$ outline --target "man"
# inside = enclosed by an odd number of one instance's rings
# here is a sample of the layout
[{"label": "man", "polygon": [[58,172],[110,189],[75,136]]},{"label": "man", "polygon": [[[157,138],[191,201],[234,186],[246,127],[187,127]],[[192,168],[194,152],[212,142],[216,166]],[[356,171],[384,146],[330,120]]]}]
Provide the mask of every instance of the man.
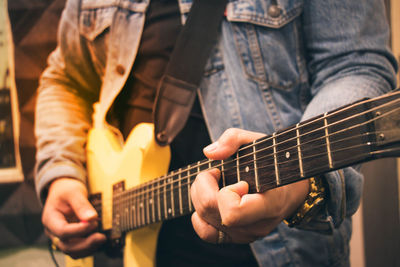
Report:
[{"label": "man", "polygon": [[[377,0],[351,1],[340,0],[312,1],[241,0],[228,2],[221,28],[221,34],[206,66],[203,79],[187,125],[172,144],[171,170],[201,159],[201,148],[211,140],[215,142],[203,150],[210,159],[224,159],[235,152],[240,146],[262,136],[259,132],[267,134],[364,97],[373,97],[386,92],[395,87],[396,63],[387,47],[388,32],[383,3]],[[92,123],[93,103],[99,101],[96,116],[103,127],[117,126],[125,138],[137,122],[150,121],[155,89],[166,65],[177,35],[191,5],[191,1],[68,1],[60,25],[58,47],[49,58],[49,66],[42,77],[38,95],[36,122],[37,146],[37,189],[44,206],[42,219],[50,237],[59,241],[57,247],[74,258],[90,254],[105,241],[105,236],[95,231],[97,215],[87,200],[85,154],[87,132]],[[361,194],[362,177],[356,168],[348,168],[326,174],[317,187],[323,194],[324,204],[312,214],[303,214],[296,219],[296,212],[310,196],[310,182],[306,180],[259,194],[248,194],[248,186],[244,181],[219,190],[217,183],[220,174],[216,169],[201,173],[191,187],[192,201],[196,210],[191,217],[185,217],[164,223],[157,248],[157,266],[187,266],[202,265],[250,266],[254,265],[273,266],[296,265],[303,266],[348,265],[348,243],[351,233],[351,216],[357,209]],[[289,227],[281,221],[285,219],[295,227]],[[233,127],[249,130],[229,129]]]}]

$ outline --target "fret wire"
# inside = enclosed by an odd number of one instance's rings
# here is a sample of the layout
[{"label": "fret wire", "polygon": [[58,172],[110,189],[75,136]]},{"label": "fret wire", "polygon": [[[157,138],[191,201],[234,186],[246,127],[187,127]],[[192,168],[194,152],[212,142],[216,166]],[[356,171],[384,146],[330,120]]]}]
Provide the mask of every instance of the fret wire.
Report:
[{"label": "fret wire", "polygon": [[139,204],[138,206],[139,199],[138,201],[139,196],[139,192],[138,190],[140,189],[136,188],[137,189],[133,191],[134,197],[134,203],[135,201],[134,208],[135,206],[134,212],[134,216],[136,223],[135,223],[138,228],[140,226],[138,212]]},{"label": "fret wire", "polygon": [[297,123],[296,126],[296,135],[297,143],[298,159],[299,163],[300,175],[302,177],[304,177],[303,163],[302,159],[302,155],[300,143],[300,136],[299,127],[299,123]]},{"label": "fret wire", "polygon": [[151,206],[151,219],[152,217],[151,221],[154,222],[155,222],[155,214],[154,201],[155,203],[154,198],[154,194],[153,185],[155,184],[151,183],[151,190],[150,188],[151,196],[150,202]]},{"label": "fret wire", "polygon": [[[145,225],[145,221],[144,206],[143,201],[144,201],[143,197],[144,199],[144,195],[142,194],[141,193],[140,203],[141,223],[143,225]],[[142,188],[141,192],[143,190],[143,186]]]},{"label": "fret wire", "polygon": [[225,187],[226,185],[225,175],[224,164],[224,160],[221,160],[221,169],[222,183],[222,187]]},{"label": "fret wire", "polygon": [[136,203],[136,207],[135,211],[136,211],[137,224],[140,228],[141,224],[141,220],[140,207],[140,202],[141,194],[140,189],[142,188],[139,188],[135,191],[137,192]]},{"label": "fret wire", "polygon": [[133,219],[133,224],[137,227],[139,226],[137,212],[137,206],[139,194],[138,193],[138,189],[134,189],[136,190],[132,191],[131,198],[132,200],[131,215]]},{"label": "fret wire", "polygon": [[164,215],[165,219],[168,218],[167,203],[167,198],[166,194],[167,190],[167,180],[164,180],[164,189],[163,196],[164,194],[163,200],[164,204],[163,202],[164,208]]},{"label": "fret wire", "polygon": [[160,195],[161,193],[160,180],[157,181],[158,183],[157,189],[158,191],[157,197],[158,201],[158,209],[157,207],[158,215],[158,220],[160,221],[162,220],[161,215],[161,204]]},{"label": "fret wire", "polygon": [[126,213],[127,217],[127,221],[129,229],[131,226],[132,228],[132,219],[131,214],[130,203],[130,199],[127,199],[126,202],[127,208],[126,206],[127,213],[126,211],[127,215]]},{"label": "fret wire", "polygon": [[327,113],[324,113],[324,121],[325,131],[325,135],[327,150],[329,166],[332,170],[333,166],[332,157],[330,144],[328,128],[327,115]]},{"label": "fret wire", "polygon": [[187,176],[188,184],[187,182],[188,187],[187,185],[188,195],[188,199],[189,211],[192,211],[191,195],[190,188],[191,181],[190,180],[190,163],[188,166],[187,172]]},{"label": "fret wire", "polygon": [[[255,179],[256,191],[259,192],[260,192],[259,180],[258,173],[257,163],[256,152],[256,147],[257,146],[253,145],[253,159],[254,171]],[[254,139],[253,144],[257,141],[255,140]]]},{"label": "fret wire", "polygon": [[136,224],[139,228],[140,224],[140,219],[138,211],[139,209],[139,190],[138,188],[134,191],[136,192],[135,201],[135,214]]},{"label": "fret wire", "polygon": [[140,189],[142,188],[138,188],[137,192],[136,205],[136,212],[137,224],[140,228],[141,224],[141,220],[140,207],[140,202],[141,194]]},{"label": "fret wire", "polygon": [[149,196],[149,190],[145,190],[148,191],[147,194],[148,198],[147,196],[147,199],[145,199],[146,207],[146,223],[149,224],[150,220],[150,213],[149,206],[149,202],[151,198]]},{"label": "fret wire", "polygon": [[273,150],[274,162],[275,170],[276,184],[279,185],[280,183],[279,173],[278,166],[277,158],[276,147],[276,133],[273,133]]},{"label": "fret wire", "polygon": [[179,189],[179,206],[180,214],[183,214],[182,198],[182,194],[181,179],[182,179],[181,174],[181,168],[179,168],[179,179],[178,177],[179,181],[179,185],[178,183]]},{"label": "fret wire", "polygon": [[173,187],[174,181],[172,177],[171,188],[171,199],[172,213],[172,217],[175,217],[175,209],[174,205],[175,207],[174,200],[174,192]]},{"label": "fret wire", "polygon": [[[122,210],[122,214],[121,229],[122,229],[126,227],[126,216],[127,218],[126,214],[126,208],[124,209],[123,207]],[[125,201],[127,200],[123,200],[123,202]]]},{"label": "fret wire", "polygon": [[237,151],[236,154],[236,167],[237,177],[237,181],[240,182],[240,178],[239,163],[239,151]]},{"label": "fret wire", "polygon": [[137,225],[136,220],[136,216],[135,214],[136,210],[135,205],[136,203],[135,198],[135,194],[133,190],[132,193],[127,196],[130,196],[131,200],[131,214],[133,222],[133,224],[136,228]]}]

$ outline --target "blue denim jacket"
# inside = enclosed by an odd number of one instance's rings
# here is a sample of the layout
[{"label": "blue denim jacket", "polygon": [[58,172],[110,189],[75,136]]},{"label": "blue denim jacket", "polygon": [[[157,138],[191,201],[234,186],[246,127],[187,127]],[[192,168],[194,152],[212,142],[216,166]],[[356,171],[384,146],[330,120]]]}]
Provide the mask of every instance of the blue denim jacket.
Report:
[{"label": "blue denim jacket", "polygon": [[[215,141],[227,128],[236,127],[270,134],[300,121],[362,98],[380,95],[395,87],[395,75],[397,65],[388,48],[389,29],[385,17],[383,1],[377,0],[346,1],[342,0],[230,0],[226,10],[226,17],[222,24],[222,33],[207,64],[204,77],[198,93],[211,138]],[[46,193],[46,186],[54,179],[60,177],[72,177],[86,182],[85,147],[87,130],[92,126],[93,103],[98,100],[96,116],[93,123],[96,127],[112,127],[106,120],[110,107],[122,88],[134,63],[144,23],[144,16],[149,0],[69,0],[60,23],[58,48],[49,56],[49,65],[41,78],[36,113],[37,157],[36,180],[38,193],[43,201]],[[260,266],[337,266],[348,265],[348,243],[351,233],[351,216],[359,206],[363,179],[357,168],[347,168],[341,171],[326,174],[330,195],[326,210],[310,224],[310,228],[318,230],[320,226],[329,226],[333,233],[325,236],[317,231],[306,231],[281,224],[270,235],[251,244]],[[191,5],[191,0],[179,0],[183,24]]]}]

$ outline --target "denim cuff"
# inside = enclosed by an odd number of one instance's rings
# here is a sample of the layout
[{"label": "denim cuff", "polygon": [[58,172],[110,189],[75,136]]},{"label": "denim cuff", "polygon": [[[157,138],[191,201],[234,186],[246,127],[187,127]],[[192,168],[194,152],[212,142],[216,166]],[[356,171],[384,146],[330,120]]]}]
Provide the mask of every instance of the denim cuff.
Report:
[{"label": "denim cuff", "polygon": [[59,178],[71,178],[76,179],[80,181],[86,185],[86,176],[85,172],[76,166],[69,163],[59,162],[61,163],[55,163],[41,171],[36,178],[36,188],[37,194],[41,203],[44,204],[47,197],[48,188],[51,182]]}]

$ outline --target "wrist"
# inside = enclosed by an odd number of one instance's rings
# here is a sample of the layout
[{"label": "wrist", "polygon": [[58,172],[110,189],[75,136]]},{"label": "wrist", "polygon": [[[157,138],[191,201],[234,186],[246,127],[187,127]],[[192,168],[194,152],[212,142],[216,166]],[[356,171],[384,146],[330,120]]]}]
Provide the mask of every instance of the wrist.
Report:
[{"label": "wrist", "polygon": [[325,185],[324,187],[323,180],[319,177],[313,177],[308,179],[309,183],[309,192],[306,197],[303,203],[289,216],[283,220],[286,224],[290,227],[298,226],[306,224],[315,216],[325,203],[326,195]]}]

